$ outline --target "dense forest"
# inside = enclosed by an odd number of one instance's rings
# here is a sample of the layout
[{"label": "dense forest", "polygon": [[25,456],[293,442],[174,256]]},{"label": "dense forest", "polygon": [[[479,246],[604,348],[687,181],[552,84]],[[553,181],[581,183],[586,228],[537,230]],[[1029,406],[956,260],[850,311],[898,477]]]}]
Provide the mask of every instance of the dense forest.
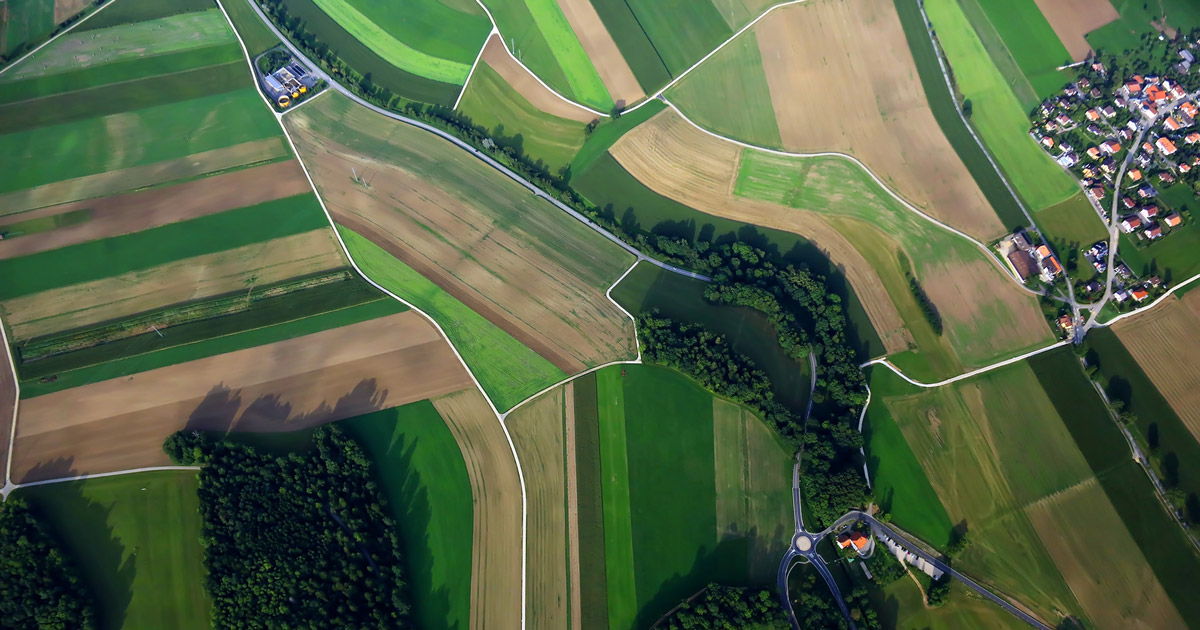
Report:
[{"label": "dense forest", "polygon": [[757,630],[786,630],[790,627],[782,607],[774,594],[769,591],[710,584],[702,593],[677,607],[668,617],[655,626],[658,630],[721,630],[753,628]]},{"label": "dense forest", "polygon": [[94,602],[75,571],[49,533],[37,520],[26,504],[18,497],[11,497],[0,506],[0,627],[9,630],[95,630],[97,618]]},{"label": "dense forest", "polygon": [[410,628],[396,524],[386,515],[381,494],[373,478],[371,461],[359,445],[334,425],[327,425],[314,432],[315,448],[304,454],[273,455],[236,442],[212,439],[200,432],[179,432],[168,438],[163,448],[177,464],[201,466],[199,494],[202,523],[201,542],[205,549],[206,586],[213,600],[214,628],[317,628],[344,627],[358,630]]}]

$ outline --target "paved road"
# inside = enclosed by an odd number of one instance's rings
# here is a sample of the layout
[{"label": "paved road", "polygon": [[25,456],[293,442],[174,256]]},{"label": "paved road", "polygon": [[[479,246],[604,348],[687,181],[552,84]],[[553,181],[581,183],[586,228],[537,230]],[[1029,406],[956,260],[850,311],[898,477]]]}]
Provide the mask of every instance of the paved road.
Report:
[{"label": "paved road", "polygon": [[451,142],[528,189],[532,194],[545,200],[576,219],[638,258],[663,269],[686,277],[710,282],[710,277],[683,269],[658,260],[646,255],[577,211],[549,195],[518,174],[466,142],[438,128],[419,120],[413,119],[379,107],[364,100],[338,82],[310,59],[285,36],[276,27],[256,3],[248,0],[225,0],[237,2],[248,2],[265,25],[278,37],[297,59],[302,60],[312,72],[329,84],[330,88],[344,95],[364,107],[395,120],[425,130]]},{"label": "paved road", "polygon": [[[958,572],[935,556],[926,552],[918,546],[910,542],[905,547],[910,551],[961,582],[984,597],[1000,606],[1005,610],[1030,625],[1041,630],[1052,630],[1051,628],[1023,610],[1013,605],[1007,600],[995,594],[968,577]],[[895,540],[908,542],[909,536],[901,535],[887,525],[879,521],[867,513],[859,511],[852,511],[841,517],[832,525],[820,533],[821,538],[838,528],[856,520],[863,520],[869,523],[872,528],[882,532],[890,538]]]}]

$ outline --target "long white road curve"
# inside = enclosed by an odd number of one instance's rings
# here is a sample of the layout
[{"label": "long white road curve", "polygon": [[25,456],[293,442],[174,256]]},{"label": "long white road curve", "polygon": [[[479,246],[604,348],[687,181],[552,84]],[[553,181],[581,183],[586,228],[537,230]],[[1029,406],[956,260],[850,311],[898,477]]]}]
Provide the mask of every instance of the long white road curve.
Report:
[{"label": "long white road curve", "polygon": [[[966,373],[933,383],[926,383],[913,379],[905,374],[886,358],[874,359],[859,366],[864,368],[873,365],[881,365],[891,370],[910,384],[923,388],[934,388],[944,386],[1004,367],[1052,350],[1069,345],[1070,341],[1065,340],[1051,345],[1027,352],[1021,355],[992,364]],[[862,422],[860,417],[860,428]]]}]

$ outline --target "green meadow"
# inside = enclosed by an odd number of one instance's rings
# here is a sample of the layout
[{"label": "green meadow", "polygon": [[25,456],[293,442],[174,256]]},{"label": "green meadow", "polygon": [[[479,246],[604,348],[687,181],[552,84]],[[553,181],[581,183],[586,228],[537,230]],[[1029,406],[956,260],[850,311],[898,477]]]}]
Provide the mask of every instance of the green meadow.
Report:
[{"label": "green meadow", "polygon": [[627,3],[667,69],[673,77],[679,75],[731,36],[733,32],[719,10],[708,0],[628,0]]},{"label": "green meadow", "polygon": [[397,525],[405,562],[405,579],[409,587],[415,627],[434,629],[468,628],[470,620],[473,531],[473,497],[467,470],[458,443],[430,401],[422,401],[341,421],[340,425],[361,444],[374,462],[376,477]]},{"label": "green meadow", "polygon": [[956,0],[930,0],[924,6],[937,32],[939,41],[952,68],[960,97],[972,101],[972,123],[994,157],[1030,210],[1035,211],[1065,201],[1078,190],[1076,183],[1049,158],[1027,134],[1030,125],[1025,109],[1009,87],[1004,75],[999,71]]},{"label": "green meadow", "polygon": [[54,31],[54,10],[55,0],[9,0],[6,5],[3,18],[0,22],[0,55],[9,55],[24,45],[32,44]]},{"label": "green meadow", "polygon": [[579,604],[583,628],[609,629],[607,592],[606,533],[605,508],[603,498],[605,474],[602,470],[602,454],[599,418],[597,372],[590,372],[573,381],[574,398],[565,402],[575,408],[575,446],[577,466],[579,575],[581,588]]},{"label": "green meadow", "polygon": [[[770,148],[783,148],[757,40],[754,32],[750,30],[709,59],[668,91],[666,95],[692,120],[701,126],[725,136],[732,137],[754,145]],[[737,107],[730,107],[725,97],[737,99]]]},{"label": "green meadow", "polygon": [[529,348],[366,238],[346,228],[338,227],[339,231],[356,263],[373,280],[427,313],[442,326],[453,345],[459,351],[490,397],[501,411],[509,409],[529,396],[566,378],[566,374]]},{"label": "green meadow", "polygon": [[11,133],[0,137],[7,150],[0,154],[0,170],[7,175],[0,184],[0,193],[23,189],[68,179],[183,157],[196,153],[280,135],[280,128],[253,86],[234,91],[126,112]]},{"label": "green meadow", "polygon": [[112,0],[105,8],[103,12],[89,19],[74,30],[81,33],[87,31],[105,29],[116,26],[153,20],[180,14],[215,9],[215,2],[211,0]]},{"label": "green meadow", "polygon": [[523,153],[535,160],[542,160],[552,173],[570,163],[585,141],[585,123],[550,115],[530,103],[487,64],[481,63],[476,69],[459,103],[459,111],[468,116],[476,123],[505,136],[521,135]]},{"label": "green meadow", "polygon": [[[1041,100],[1062,89],[1068,77],[1055,69],[1073,61],[1066,49],[1034,0],[965,0],[962,5],[993,60],[1014,88],[1014,92],[1028,111]],[[1032,91],[1032,100],[1015,86],[1022,82]],[[983,19],[972,18],[973,7],[982,8]],[[1017,73],[1012,73],[1002,60],[1009,60],[1016,65]]]},{"label": "green meadow", "polygon": [[222,0],[221,5],[225,10],[251,58],[265,51],[278,45],[280,41],[258,15],[250,4],[254,0]]},{"label": "green meadow", "polygon": [[604,118],[601,122],[586,139],[570,163],[572,175],[586,171],[595,161],[599,159],[626,133],[667,107],[661,100],[653,100],[633,111],[622,115],[616,119]]},{"label": "green meadow", "polygon": [[381,3],[368,0],[337,0],[342,4],[347,4],[359,11],[381,30],[415,50],[438,59],[442,59],[470,66],[478,55],[491,28],[491,24],[479,6],[472,1],[467,4],[472,10],[468,13],[438,0],[421,0],[416,2],[394,3]]},{"label": "green meadow", "polygon": [[194,471],[164,471],[52,484],[19,489],[16,493],[25,499],[63,545],[67,554],[78,567],[82,578],[97,600],[100,630],[158,630],[164,628],[199,630],[209,629],[211,605],[203,584],[205,574],[196,476]]}]

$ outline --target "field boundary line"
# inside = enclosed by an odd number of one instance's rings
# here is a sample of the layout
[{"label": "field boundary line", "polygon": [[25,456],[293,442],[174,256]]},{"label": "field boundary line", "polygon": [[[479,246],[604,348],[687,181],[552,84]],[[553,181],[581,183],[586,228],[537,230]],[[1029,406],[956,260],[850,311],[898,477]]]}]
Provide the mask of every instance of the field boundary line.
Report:
[{"label": "field boundary line", "polygon": [[201,466],[151,466],[100,473],[89,474],[35,481],[13,485],[11,489],[26,488],[54,484],[127,475],[136,473],[170,471],[199,471]]},{"label": "field boundary line", "polygon": [[519,402],[501,415],[502,420],[506,420],[508,415],[515,411],[520,407],[536,399],[554,389],[565,385],[581,377],[607,367],[618,365],[635,365],[643,363],[640,343],[637,332],[637,322],[634,316],[611,297],[611,291],[632,272],[642,260],[638,258],[609,288],[606,292],[606,297],[619,309],[628,316],[633,324],[635,346],[637,353],[636,358],[632,360],[618,360],[605,363],[592,367],[570,376],[541,390]]},{"label": "field boundary line", "polygon": [[0,339],[4,344],[4,350],[7,360],[7,366],[11,371],[13,379],[14,396],[10,432],[8,439],[8,447],[6,455],[4,483],[0,488],[0,501],[6,501],[7,497],[16,486],[11,482],[11,472],[17,425],[20,396],[19,378],[15,364],[15,360],[2,319],[0,319]]},{"label": "field boundary line", "polygon": [[987,246],[973,237],[923,212],[894,191],[861,161],[852,155],[834,151],[808,153],[790,152],[758,146],[721,135],[705,128],[690,119],[672,102],[664,96],[660,96],[662,100],[685,121],[698,130],[715,138],[746,148],[786,157],[806,158],[837,157],[851,162],[860,168],[891,197],[907,209],[942,229],[969,241],[982,251],[985,255],[1002,274],[1011,280],[1023,291],[1035,295],[1042,295],[1027,287],[1015,277],[1009,270],[992,252]]},{"label": "field boundary line", "polygon": [[498,29],[493,22],[492,28],[480,49],[472,65],[456,99],[452,109],[457,110],[464,95],[475,70],[476,69],[491,38],[499,33]]},{"label": "field boundary line", "polygon": [[[526,626],[527,583],[527,531],[528,511],[526,486],[520,460],[510,433],[494,403],[455,345],[438,322],[427,313],[376,282],[362,270],[352,256],[331,215],[287,129],[282,120],[282,114],[275,111],[258,86],[256,71],[241,37],[220,0],[216,0],[241,46],[257,91],[264,103],[275,116],[277,123],[302,169],[333,233],[352,267],[369,283],[385,294],[404,304],[430,322],[446,342],[492,411],[505,436],[515,463],[521,488],[521,553],[522,557],[521,576],[521,603],[520,626],[523,630]],[[273,25],[268,22],[272,31],[279,35]]]},{"label": "field boundary line", "polygon": [[114,2],[110,1],[101,5],[97,9],[33,49],[0,69],[0,75],[23,62],[29,57],[56,40],[62,36],[65,35],[94,16],[113,4]]},{"label": "field boundary line", "polygon": [[[568,98],[557,91],[546,83],[533,71],[515,56],[504,41],[503,33],[499,29],[498,24],[490,11],[481,0],[475,1],[484,11],[492,25],[493,31],[500,36],[501,43],[508,56],[529,74],[543,87],[556,97],[565,102],[602,117],[609,117],[609,114],[604,113]],[[595,68],[594,62],[588,57],[589,63]],[[483,45],[486,46],[488,40],[486,38]],[[457,110],[457,101],[455,108]]]},{"label": "field boundary line", "polygon": [[1056,343],[986,366],[934,383],[925,383],[913,379],[906,375],[886,358],[876,359],[863,363],[858,367],[863,368],[873,365],[881,365],[889,369],[909,383],[922,388],[935,388],[963,380],[1016,363],[1037,355],[1071,344],[1071,340],[1063,340]]}]

